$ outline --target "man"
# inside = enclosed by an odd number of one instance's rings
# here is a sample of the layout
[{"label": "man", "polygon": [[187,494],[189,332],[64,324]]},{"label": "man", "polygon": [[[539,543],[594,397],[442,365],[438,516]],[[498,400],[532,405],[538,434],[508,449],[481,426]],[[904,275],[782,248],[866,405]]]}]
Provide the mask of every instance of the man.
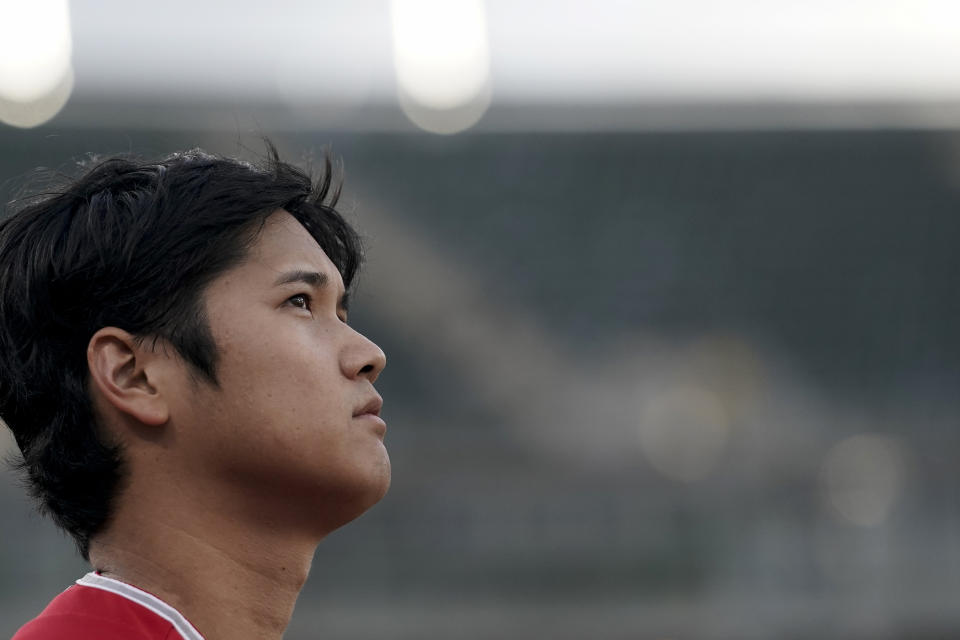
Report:
[{"label": "man", "polygon": [[45,511],[72,536],[93,569],[17,633],[15,640],[265,639],[282,637],[320,539],[377,503],[389,486],[390,469],[375,382],[386,362],[381,349],[347,325],[348,291],[362,259],[357,235],[336,211],[329,160],[315,185],[306,174],[279,160],[273,148],[262,167],[191,150],[152,164],[111,158],[58,192],[26,205],[0,223],[0,415],[15,434],[31,489]]}]

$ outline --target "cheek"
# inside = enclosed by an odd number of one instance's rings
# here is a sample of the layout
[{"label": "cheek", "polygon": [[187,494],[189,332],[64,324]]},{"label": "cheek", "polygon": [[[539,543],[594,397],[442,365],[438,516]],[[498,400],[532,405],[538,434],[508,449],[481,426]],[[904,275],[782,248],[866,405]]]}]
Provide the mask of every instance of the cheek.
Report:
[{"label": "cheek", "polygon": [[317,325],[294,318],[270,318],[248,317],[215,334],[218,351],[217,373],[219,385],[203,408],[211,427],[209,447],[217,447],[218,441],[229,440],[234,448],[240,446],[258,456],[291,455],[298,449],[313,450],[323,443],[328,450],[338,450],[352,414],[352,403],[357,399],[350,395],[348,382],[342,375],[334,348],[336,336],[324,333]]},{"label": "cheek", "polygon": [[303,341],[252,340],[248,343],[223,350],[219,374],[221,410],[227,414],[236,427],[250,432],[247,436],[280,439],[287,443],[335,428],[353,414],[335,359]]},{"label": "cheek", "polygon": [[332,338],[307,324],[288,320],[279,327],[251,324],[245,326],[243,331],[226,335],[217,341],[219,353],[218,374],[224,387],[230,386],[239,392],[257,394],[258,390],[266,389],[273,393],[281,393],[288,388],[293,395],[304,394],[311,396],[336,382],[339,368]]}]

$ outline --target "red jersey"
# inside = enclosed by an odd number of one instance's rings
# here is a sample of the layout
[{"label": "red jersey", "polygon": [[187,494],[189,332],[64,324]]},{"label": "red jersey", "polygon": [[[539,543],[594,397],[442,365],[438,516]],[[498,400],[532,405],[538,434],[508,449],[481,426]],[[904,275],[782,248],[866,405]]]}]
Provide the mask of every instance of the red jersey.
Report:
[{"label": "red jersey", "polygon": [[59,595],[34,619],[26,624],[14,635],[13,640],[203,640],[202,636],[177,610],[151,594],[123,582],[94,573],[89,573]]}]

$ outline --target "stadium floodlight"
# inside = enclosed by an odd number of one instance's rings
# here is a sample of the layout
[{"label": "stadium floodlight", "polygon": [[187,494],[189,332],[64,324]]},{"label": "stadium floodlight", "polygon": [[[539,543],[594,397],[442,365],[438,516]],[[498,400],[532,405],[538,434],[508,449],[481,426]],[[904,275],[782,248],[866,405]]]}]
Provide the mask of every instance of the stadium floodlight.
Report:
[{"label": "stadium floodlight", "polygon": [[72,41],[68,0],[32,0],[28,2],[13,0],[0,0],[0,120],[16,126],[30,127],[39,125],[56,115],[68,99],[73,86]]},{"label": "stadium floodlight", "polygon": [[490,103],[490,53],[484,4],[482,0],[393,0],[391,4],[394,62],[400,101],[406,115],[419,127],[439,133],[453,133],[471,127],[483,114]]}]

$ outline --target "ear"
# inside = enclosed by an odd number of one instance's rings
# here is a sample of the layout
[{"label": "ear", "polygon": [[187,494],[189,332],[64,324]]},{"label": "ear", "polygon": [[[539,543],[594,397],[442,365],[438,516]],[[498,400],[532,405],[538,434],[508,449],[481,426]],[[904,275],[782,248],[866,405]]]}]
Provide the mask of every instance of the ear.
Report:
[{"label": "ear", "polygon": [[143,345],[127,332],[115,327],[104,327],[97,331],[88,342],[87,356],[92,392],[98,395],[116,410],[144,425],[157,426],[167,423],[169,416],[169,408],[155,380],[165,356]]}]

